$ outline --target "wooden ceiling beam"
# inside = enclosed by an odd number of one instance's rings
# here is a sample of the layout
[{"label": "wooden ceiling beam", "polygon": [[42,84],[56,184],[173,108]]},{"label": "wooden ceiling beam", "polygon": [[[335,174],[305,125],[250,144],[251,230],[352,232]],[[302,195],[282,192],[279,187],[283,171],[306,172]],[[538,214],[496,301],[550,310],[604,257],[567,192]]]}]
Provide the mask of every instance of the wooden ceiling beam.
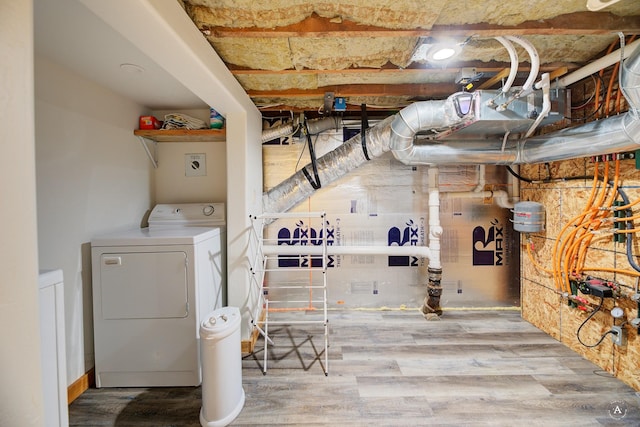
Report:
[{"label": "wooden ceiling beam", "polygon": [[510,73],[510,69],[506,68],[504,69],[503,69],[494,76],[491,78],[487,80],[477,87],[478,90],[488,89],[501,82],[501,80],[506,78]]},{"label": "wooden ceiling beam", "polygon": [[[473,61],[471,62],[457,63],[458,67],[436,68],[414,63],[409,67],[405,68],[401,68],[391,64],[388,64],[380,68],[370,68],[362,67],[343,69],[333,69],[327,70],[309,69],[263,70],[242,68],[229,65],[230,72],[235,75],[280,75],[295,74],[300,75],[305,74],[312,75],[335,74],[361,74],[365,73],[378,74],[417,73],[438,74],[447,73],[447,74],[459,72],[461,68],[475,68],[477,72],[490,74],[497,73],[511,65],[507,63]],[[574,70],[579,68],[580,64],[553,63],[540,65],[540,72],[551,72],[560,68],[565,68],[568,70]],[[518,68],[519,72],[529,72],[530,66],[528,63],[520,64]]]},{"label": "wooden ceiling beam", "polygon": [[[289,105],[285,103],[281,104],[273,105],[257,106],[262,113],[269,112],[269,116],[274,116],[286,111],[287,117],[291,113],[307,113],[307,118],[311,118],[319,116],[318,111],[318,106],[322,105],[321,100],[317,106],[312,108],[308,107],[302,107],[293,105]],[[388,116],[389,112],[396,112],[404,106],[375,106],[367,105],[367,114],[370,119],[374,117],[380,116],[384,117]],[[356,105],[347,103],[345,112],[352,116],[361,117],[361,104]]]},{"label": "wooden ceiling beam", "polygon": [[315,89],[263,90],[265,91],[250,90],[246,93],[252,98],[305,98],[324,97],[325,93],[329,92],[333,92],[335,97],[352,97],[356,96],[365,97],[378,97],[401,96],[422,97],[441,97],[455,92],[459,90],[461,86],[451,83],[435,83],[431,84],[351,84],[320,87]]},{"label": "wooden ceiling beam", "polygon": [[265,38],[288,37],[385,37],[472,36],[491,37],[503,35],[566,35],[609,34],[613,32],[623,32],[627,34],[640,34],[640,16],[617,16],[607,12],[576,12],[547,19],[527,21],[518,25],[506,26],[482,23],[462,25],[435,25],[429,29],[420,28],[410,29],[392,29],[369,25],[362,25],[352,21],[345,20],[339,22],[313,14],[299,23],[275,28],[265,28],[251,27],[247,28],[213,27],[202,26],[199,30],[209,37],[242,37],[249,38],[256,37]]}]

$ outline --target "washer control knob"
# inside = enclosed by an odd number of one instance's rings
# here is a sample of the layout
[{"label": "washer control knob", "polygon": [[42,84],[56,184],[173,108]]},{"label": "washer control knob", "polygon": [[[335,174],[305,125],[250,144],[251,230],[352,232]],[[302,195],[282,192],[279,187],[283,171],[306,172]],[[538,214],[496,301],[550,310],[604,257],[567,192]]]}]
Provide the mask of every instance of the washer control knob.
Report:
[{"label": "washer control knob", "polygon": [[207,205],[203,207],[203,214],[206,216],[211,216],[215,211],[215,207],[212,205]]}]

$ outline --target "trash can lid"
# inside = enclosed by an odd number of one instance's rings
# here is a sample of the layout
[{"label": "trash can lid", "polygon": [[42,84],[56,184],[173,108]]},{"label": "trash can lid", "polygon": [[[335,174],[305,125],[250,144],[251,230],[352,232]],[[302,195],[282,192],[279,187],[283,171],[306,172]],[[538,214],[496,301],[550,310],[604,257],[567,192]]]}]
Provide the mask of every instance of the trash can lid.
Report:
[{"label": "trash can lid", "polygon": [[206,316],[205,317],[200,326],[200,334],[202,339],[221,339],[235,331],[239,328],[241,320],[239,309],[236,307],[222,307],[222,308],[215,310]]}]

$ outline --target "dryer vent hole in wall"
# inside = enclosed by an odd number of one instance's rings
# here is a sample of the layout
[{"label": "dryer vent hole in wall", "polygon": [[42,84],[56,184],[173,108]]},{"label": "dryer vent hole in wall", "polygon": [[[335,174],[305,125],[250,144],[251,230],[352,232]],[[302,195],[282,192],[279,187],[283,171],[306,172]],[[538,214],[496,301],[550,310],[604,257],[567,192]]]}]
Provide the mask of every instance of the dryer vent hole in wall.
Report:
[{"label": "dryer vent hole in wall", "polygon": [[185,176],[189,177],[202,176],[206,176],[206,155],[203,153],[196,154],[185,154]]}]

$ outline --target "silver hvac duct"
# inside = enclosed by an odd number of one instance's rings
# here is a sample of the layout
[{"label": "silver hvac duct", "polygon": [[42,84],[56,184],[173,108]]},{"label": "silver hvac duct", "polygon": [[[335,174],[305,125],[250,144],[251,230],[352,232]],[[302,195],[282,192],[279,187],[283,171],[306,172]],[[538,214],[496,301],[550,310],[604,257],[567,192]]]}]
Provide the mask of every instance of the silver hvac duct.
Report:
[{"label": "silver hvac duct", "polygon": [[[317,168],[322,185],[333,182],[366,162],[365,149],[370,159],[390,150],[398,160],[408,165],[429,164],[516,164],[549,162],[617,152],[632,151],[640,148],[640,123],[638,112],[640,105],[640,46],[625,61],[622,68],[621,87],[631,109],[627,113],[545,135],[523,140],[512,140],[473,138],[416,144],[416,135],[421,132],[437,131],[462,125],[468,120],[472,120],[473,107],[465,114],[461,113],[460,106],[463,102],[461,94],[452,95],[444,101],[426,101],[413,104],[366,131],[366,145],[363,149],[360,135],[355,136],[336,149],[317,160]],[[263,195],[263,207],[265,212],[285,212],[316,191],[301,170]]]},{"label": "silver hvac duct", "polygon": [[397,159],[408,165],[454,165],[492,164],[499,165],[533,164],[628,151],[633,151],[640,148],[640,121],[635,119],[631,113],[591,122],[580,126],[566,129],[549,134],[524,140],[507,141],[503,148],[500,142],[486,140],[476,141],[460,140],[437,144],[431,143],[413,146],[412,157],[407,159],[404,153],[392,152]]},{"label": "silver hvac duct", "polygon": [[[343,176],[367,162],[363,149],[360,135],[356,135],[334,150],[317,159],[316,163],[320,183],[324,185],[332,182]],[[263,195],[263,212],[277,213],[286,212],[313,193],[315,189],[305,175],[303,171],[307,169],[311,170],[311,164],[308,164],[293,175]],[[389,150],[388,145],[390,129],[390,124],[395,116],[391,116],[366,131],[366,146],[370,158],[377,157]]]},{"label": "silver hvac duct", "polygon": [[[306,129],[309,135],[314,135],[330,129],[339,129],[342,125],[342,119],[338,117],[326,117],[328,118],[323,118],[305,121]],[[263,144],[264,143],[279,138],[294,134],[300,126],[300,123],[296,120],[276,127],[263,130],[261,138]]]},{"label": "silver hvac duct", "polygon": [[291,135],[296,131],[297,125],[293,122],[287,123],[273,128],[264,129],[262,133],[261,138],[262,143],[264,143],[279,138]]}]

